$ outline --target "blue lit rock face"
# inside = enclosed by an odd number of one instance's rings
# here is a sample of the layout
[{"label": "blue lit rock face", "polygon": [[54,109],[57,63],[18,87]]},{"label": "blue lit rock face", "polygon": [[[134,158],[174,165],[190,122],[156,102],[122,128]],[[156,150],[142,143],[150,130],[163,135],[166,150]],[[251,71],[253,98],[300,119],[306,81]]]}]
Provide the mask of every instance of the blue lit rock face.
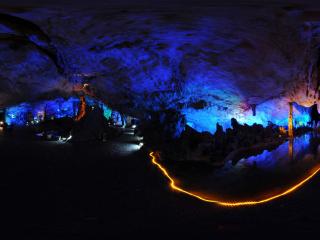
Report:
[{"label": "blue lit rock face", "polygon": [[[60,97],[55,99],[35,102],[33,103],[23,103],[13,106],[6,108],[5,120],[8,125],[23,126],[30,124],[35,124],[46,119],[61,118],[75,118],[78,113],[80,101],[78,97],[72,97],[65,99]],[[96,107],[102,110],[105,118],[107,119],[111,118],[112,110],[107,106],[101,102],[95,99],[86,96],[86,107]]]},{"label": "blue lit rock face", "polygon": [[59,86],[61,78],[52,64],[49,59],[36,50],[35,47],[30,44],[20,45],[20,43],[16,43],[0,41],[0,69],[1,67],[0,76],[1,81],[0,88],[0,101],[2,106],[13,102],[17,102],[28,99],[31,99]]},{"label": "blue lit rock face", "polygon": [[[72,85],[78,83],[90,83],[100,98],[121,111],[140,115],[147,110],[154,110],[174,108],[186,115],[187,123],[198,130],[214,132],[217,121],[225,128],[230,126],[230,120],[233,116],[241,123],[259,123],[266,125],[270,121],[280,125],[287,125],[288,111],[288,101],[294,101],[309,107],[318,96],[313,92],[317,85],[317,80],[310,71],[310,66],[316,66],[318,53],[316,46],[317,24],[303,21],[304,10],[287,10],[279,8],[263,8],[259,7],[237,8],[214,7],[206,9],[202,8],[182,11],[178,9],[149,10],[94,9],[88,10],[66,9],[29,9],[19,13],[4,12],[34,22],[49,39],[39,41],[41,34],[31,27],[26,34],[7,24],[0,24],[0,32],[12,35],[27,36],[28,41],[23,45],[17,46],[12,38],[6,37],[6,41],[0,41],[0,106],[43,96],[52,97],[63,93],[72,94]],[[305,114],[295,110],[298,124],[308,122]],[[57,50],[55,59],[42,50],[53,47]],[[252,105],[256,105],[256,116],[252,114]]]}]

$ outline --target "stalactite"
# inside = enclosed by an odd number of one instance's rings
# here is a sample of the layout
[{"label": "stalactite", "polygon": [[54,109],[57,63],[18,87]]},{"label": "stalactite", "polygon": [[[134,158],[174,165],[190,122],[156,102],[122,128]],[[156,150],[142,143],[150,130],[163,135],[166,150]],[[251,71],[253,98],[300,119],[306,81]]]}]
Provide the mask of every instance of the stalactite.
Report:
[{"label": "stalactite", "polygon": [[320,94],[319,96],[320,79],[320,48],[318,48],[317,56],[316,69],[316,85],[314,93],[316,99],[316,97],[317,93],[319,98]]},{"label": "stalactite", "polygon": [[308,98],[309,92],[309,90],[311,86],[312,80],[313,66],[312,62],[310,65],[309,63],[309,66],[307,70],[307,86],[306,95]]},{"label": "stalactite", "polygon": [[252,112],[253,116],[256,116],[256,104],[251,104]]}]

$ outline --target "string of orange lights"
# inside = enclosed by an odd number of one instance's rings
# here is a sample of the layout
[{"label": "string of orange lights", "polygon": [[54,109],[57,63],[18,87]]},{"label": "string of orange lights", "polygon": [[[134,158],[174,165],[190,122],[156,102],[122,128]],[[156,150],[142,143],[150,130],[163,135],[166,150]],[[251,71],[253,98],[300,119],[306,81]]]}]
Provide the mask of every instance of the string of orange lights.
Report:
[{"label": "string of orange lights", "polygon": [[292,186],[286,190],[280,193],[267,198],[265,198],[258,200],[236,201],[237,200],[229,201],[224,201],[216,199],[210,199],[191,192],[181,188],[177,186],[173,177],[171,177],[166,168],[161,165],[157,160],[156,153],[151,151],[149,155],[151,158],[152,163],[158,167],[158,168],[169,181],[170,182],[170,186],[172,189],[185,194],[193,197],[205,202],[213,203],[219,205],[227,207],[235,207],[255,205],[266,203],[271,201],[289,194],[295,191],[308,181],[313,177],[320,171],[320,167],[316,169],[309,175],[305,178],[296,184]]}]

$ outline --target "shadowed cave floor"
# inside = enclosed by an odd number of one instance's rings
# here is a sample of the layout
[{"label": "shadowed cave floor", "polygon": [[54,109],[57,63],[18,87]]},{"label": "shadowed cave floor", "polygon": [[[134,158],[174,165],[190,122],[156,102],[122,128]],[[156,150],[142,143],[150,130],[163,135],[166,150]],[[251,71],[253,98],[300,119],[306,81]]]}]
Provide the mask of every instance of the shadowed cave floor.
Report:
[{"label": "shadowed cave floor", "polygon": [[0,163],[1,219],[7,225],[1,225],[2,229],[13,229],[13,232],[28,238],[40,237],[57,239],[74,237],[88,239],[131,234],[141,236],[150,234],[157,235],[177,233],[188,236],[206,235],[211,236],[239,233],[270,232],[276,231],[305,233],[316,231],[320,222],[320,210],[318,206],[320,199],[319,187],[320,179],[318,175],[300,190],[289,196],[270,203],[253,207],[237,208],[225,208],[199,201],[178,193],[174,193],[169,189],[167,182],[150,162],[147,153],[143,150],[130,153],[119,151],[122,142],[133,141],[132,137],[123,137],[112,143],[86,144],[59,144],[52,142],[27,141],[16,139],[7,139],[0,136],[0,145],[1,159]]}]

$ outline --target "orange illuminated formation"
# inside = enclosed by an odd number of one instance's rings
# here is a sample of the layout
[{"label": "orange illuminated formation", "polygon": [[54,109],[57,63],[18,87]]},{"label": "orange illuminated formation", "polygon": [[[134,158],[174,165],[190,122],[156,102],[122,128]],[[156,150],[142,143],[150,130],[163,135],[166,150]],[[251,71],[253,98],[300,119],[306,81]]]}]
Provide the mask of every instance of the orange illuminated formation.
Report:
[{"label": "orange illuminated formation", "polygon": [[286,133],[286,132],[285,128],[281,126],[280,128],[279,126],[279,130],[281,134],[285,135]]},{"label": "orange illuminated formation", "polygon": [[289,104],[289,111],[288,126],[288,134],[289,138],[293,138],[293,104],[291,101]]},{"label": "orange illuminated formation", "polygon": [[157,161],[156,153],[152,152],[149,154],[150,156],[153,164],[156,165],[163,174],[170,182],[170,187],[175,190],[183,193],[203,201],[220,205],[228,207],[235,207],[240,206],[255,205],[265,203],[281,197],[293,192],[299,188],[308,181],[320,171],[320,167],[315,170],[308,176],[295,185],[291,187],[283,192],[272,196],[270,197],[257,200],[236,201],[236,200],[231,201],[227,201],[215,199],[210,199],[191,192],[181,188],[177,186],[173,177],[171,177],[167,170]]},{"label": "orange illuminated formation", "polygon": [[77,121],[78,121],[85,115],[86,111],[86,105],[85,98],[86,97],[82,96],[80,98],[80,103],[79,112],[75,119]]}]

